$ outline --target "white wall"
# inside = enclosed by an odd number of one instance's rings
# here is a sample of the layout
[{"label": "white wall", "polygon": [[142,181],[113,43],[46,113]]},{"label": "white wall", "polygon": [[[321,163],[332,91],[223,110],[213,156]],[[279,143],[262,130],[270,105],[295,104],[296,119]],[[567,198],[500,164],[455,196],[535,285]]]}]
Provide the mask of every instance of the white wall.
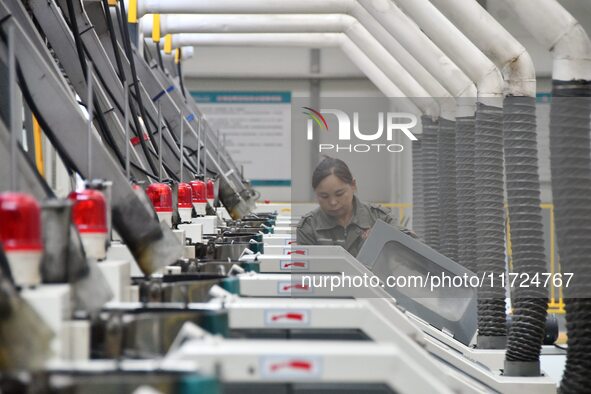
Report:
[{"label": "white wall", "polygon": [[[188,77],[186,81],[187,88],[194,91],[291,91],[293,98],[310,98],[310,80],[306,78],[306,68],[301,64],[299,57],[306,57],[306,62],[309,62],[309,49],[303,52],[296,48],[292,53],[271,49],[264,49],[252,55],[248,62],[256,73],[269,72],[270,78],[266,79],[253,78],[247,79],[220,78],[220,74],[215,78],[200,78]],[[323,71],[321,73],[325,78],[321,80],[320,89],[322,106],[322,98],[347,97],[383,97],[379,90],[358,71],[353,64],[349,63],[349,72],[345,65],[341,70],[337,64],[348,60],[338,51],[332,49],[327,52],[322,51],[321,62]],[[389,195],[390,185],[377,178],[360,180],[366,191],[366,199],[373,201],[392,201]],[[259,187],[262,198],[274,201],[292,201],[292,188],[283,187]],[[206,60],[198,65],[199,69],[214,69],[223,67],[215,57],[202,54]],[[300,160],[300,164],[310,175],[314,166],[308,158]],[[287,77],[278,78],[277,70],[282,63],[281,59],[286,60],[286,66],[283,70],[291,74]],[[225,69],[235,74],[240,69],[236,67],[237,60]],[[270,62],[276,62],[275,70],[270,66]],[[310,199],[298,197],[301,201]],[[227,58],[228,54],[219,56]],[[195,72],[193,68],[188,74]],[[356,164],[352,164],[353,172]],[[209,50],[218,48],[203,48]]]}]

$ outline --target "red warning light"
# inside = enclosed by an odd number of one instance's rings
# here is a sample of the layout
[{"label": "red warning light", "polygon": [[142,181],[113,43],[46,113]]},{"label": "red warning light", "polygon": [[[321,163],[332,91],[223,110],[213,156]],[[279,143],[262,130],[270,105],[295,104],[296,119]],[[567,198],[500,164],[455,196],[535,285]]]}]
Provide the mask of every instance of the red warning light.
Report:
[{"label": "red warning light", "polygon": [[68,197],[74,204],[72,211],[72,220],[80,233],[107,233],[107,228],[106,201],[104,195],[100,191],[91,189],[86,189],[79,192],[71,192]]},{"label": "red warning light", "polygon": [[205,182],[204,182],[200,180],[195,180],[190,182],[190,184],[192,188],[192,198],[193,202],[198,203],[206,203],[207,201],[207,193],[206,186]]},{"label": "red warning light", "polygon": [[40,207],[35,198],[25,193],[8,192],[0,194],[0,241],[6,251],[42,251],[41,220]]},{"label": "red warning light", "polygon": [[190,184],[186,183],[178,183],[178,208],[192,208],[192,189]]},{"label": "red warning light", "polygon": [[215,185],[212,179],[208,179],[207,181],[206,188],[206,198],[209,199],[213,199],[215,198],[215,194],[214,191]]},{"label": "red warning light", "polygon": [[172,212],[172,189],[167,184],[159,183],[150,184],[146,190],[148,197],[152,203],[156,212]]}]

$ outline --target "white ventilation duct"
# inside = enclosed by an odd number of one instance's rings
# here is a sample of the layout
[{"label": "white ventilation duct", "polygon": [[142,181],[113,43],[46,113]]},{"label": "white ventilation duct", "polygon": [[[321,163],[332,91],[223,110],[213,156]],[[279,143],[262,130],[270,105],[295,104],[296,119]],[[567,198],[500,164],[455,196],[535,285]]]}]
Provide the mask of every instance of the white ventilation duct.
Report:
[{"label": "white ventilation duct", "polygon": [[516,14],[520,21],[539,43],[545,46],[553,54],[553,79],[559,81],[584,80],[591,80],[591,42],[584,29],[575,18],[556,1],[542,0],[504,0]]},{"label": "white ventilation duct", "polygon": [[[455,119],[455,101],[448,99],[440,100],[441,107],[431,98],[450,97],[449,93],[438,84],[432,76],[431,92],[426,89],[398,61],[398,54],[394,57],[353,17],[343,14],[314,15],[174,15],[160,15],[160,35],[174,34],[173,47],[184,34],[211,33],[277,33],[343,33],[375,63],[406,96],[415,101],[424,114],[436,118],[440,115],[448,119]],[[144,18],[141,23],[144,34],[152,34],[152,18]],[[432,87],[434,83],[437,90]],[[433,93],[445,95],[439,96]],[[180,32],[180,36],[175,35]]]},{"label": "white ventilation duct", "polygon": [[[432,97],[446,97],[450,94],[455,97],[466,97],[468,100],[459,101],[458,116],[470,116],[474,113],[473,101],[469,100],[476,97],[476,92],[472,83],[452,61],[433,45],[426,45],[428,38],[419,30],[420,35],[402,45],[383,28],[357,0],[333,0],[329,1],[307,0],[285,0],[278,3],[270,0],[244,1],[229,0],[212,2],[203,0],[189,1],[178,0],[172,1],[138,0],[137,17],[150,13],[165,14],[283,14],[333,14],[337,13],[348,14],[357,19],[391,54],[395,54],[404,68],[412,73],[416,80],[421,82]],[[381,8],[388,7],[390,0],[373,1]],[[433,78],[450,93],[446,94],[433,83]],[[387,17],[397,20],[396,16],[387,14]]]},{"label": "white ventilation duct", "polygon": [[[228,33],[214,34],[205,34],[185,33],[172,35],[172,47],[197,46],[241,46],[264,47],[274,46],[281,47],[301,47],[310,48],[339,47],[345,54],[376,86],[386,97],[406,97],[404,93],[380,70],[368,56],[343,33],[309,33],[305,34],[291,33],[269,33],[235,34]],[[421,112],[407,100],[403,100],[407,108],[402,108],[414,113]]]},{"label": "white ventilation duct", "polygon": [[505,95],[535,97],[536,93],[536,73],[532,59],[524,47],[482,7],[476,1],[454,0],[430,0],[441,11],[501,70],[505,83]]},{"label": "white ventilation duct", "polygon": [[427,0],[394,0],[406,14],[410,16],[435,44],[441,49],[476,83],[479,101],[489,105],[501,107],[503,94],[504,82],[500,71],[490,59],[483,54],[481,50],[470,41],[461,31]]}]

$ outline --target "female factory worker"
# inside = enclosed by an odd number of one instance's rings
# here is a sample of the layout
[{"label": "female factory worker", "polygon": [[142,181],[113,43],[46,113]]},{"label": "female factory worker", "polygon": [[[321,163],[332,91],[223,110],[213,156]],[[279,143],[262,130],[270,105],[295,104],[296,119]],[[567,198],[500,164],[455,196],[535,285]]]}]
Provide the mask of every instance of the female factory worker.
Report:
[{"label": "female factory worker", "polygon": [[346,249],[351,255],[356,256],[360,250],[371,228],[378,219],[397,227],[397,220],[385,209],[379,206],[366,204],[359,200],[355,193],[357,189],[355,180],[345,162],[339,159],[327,157],[315,169],[312,178],[312,184],[320,207],[303,216],[297,228],[297,243],[301,245],[339,245]]}]

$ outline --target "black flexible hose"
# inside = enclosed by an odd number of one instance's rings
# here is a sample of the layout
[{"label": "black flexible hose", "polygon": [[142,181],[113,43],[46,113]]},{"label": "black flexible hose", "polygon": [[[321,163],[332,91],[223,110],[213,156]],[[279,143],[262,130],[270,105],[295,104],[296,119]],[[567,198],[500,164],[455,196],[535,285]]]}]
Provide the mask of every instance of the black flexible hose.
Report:
[{"label": "black flexible hose", "polygon": [[555,209],[556,232],[562,272],[574,274],[568,286],[563,286],[566,311],[566,320],[568,343],[566,366],[560,388],[561,393],[577,393],[588,392],[591,385],[591,337],[589,330],[591,326],[591,273],[589,262],[591,254],[591,162],[590,139],[591,81],[553,81],[553,94],[550,116],[550,152],[553,200]]},{"label": "black flexible hose", "polygon": [[500,108],[478,103],[476,114],[475,153],[475,199],[477,208],[476,215],[476,253],[478,275],[488,277],[492,275],[493,280],[492,287],[490,282],[480,288],[478,292],[478,348],[498,349],[506,347],[506,313],[505,290],[501,285],[500,275],[505,275],[505,240],[503,162],[502,108]]},{"label": "black flexible hose", "polygon": [[[513,272],[533,278],[543,278],[542,274],[547,271],[542,219],[538,159],[535,97],[507,97],[504,102],[503,126],[506,180],[507,185],[508,213],[512,251],[512,260]],[[540,376],[540,354],[545,332],[548,298],[547,288],[543,286],[514,286],[512,290],[512,304],[513,312],[512,323],[507,340],[507,347],[504,374],[510,376]]]},{"label": "black flexible hose", "polygon": [[[125,162],[123,155],[116,144],[106,121],[98,99],[96,93],[93,93],[93,106],[97,121],[99,125],[99,130],[103,138],[107,144],[112,150],[120,163],[123,166]],[[78,56],[84,76],[88,84],[88,73],[86,61],[85,48],[80,36],[73,4],[73,0],[67,0],[66,2],[68,10],[69,18]]]},{"label": "black flexible hose", "polygon": [[160,42],[156,42],[156,50],[158,63],[161,69],[164,70],[164,66],[162,56],[160,49]]},{"label": "black flexible hose", "polygon": [[[63,147],[59,139],[56,138],[51,129],[36,105],[27,83],[17,62],[17,77],[19,82],[19,86],[25,102],[26,102],[37,120],[41,128],[49,138],[53,147],[56,149],[69,175],[73,172],[81,173],[80,169],[72,162],[68,156],[62,153],[66,151]],[[53,190],[49,189],[47,194],[50,197],[54,195]]]},{"label": "black flexible hose", "polygon": [[413,192],[412,227],[414,232],[420,237],[424,237],[424,192],[423,188],[424,180],[423,167],[422,144],[423,134],[418,136],[419,140],[412,142],[413,188]]},{"label": "black flexible hose", "polygon": [[431,247],[438,250],[440,246],[439,229],[439,204],[440,198],[439,193],[438,168],[438,148],[437,144],[439,127],[438,122],[434,122],[430,117],[422,116],[423,134],[423,141],[422,145],[423,155],[423,170],[424,182],[423,186],[424,194],[425,220],[425,241]]},{"label": "black flexible hose", "polygon": [[456,122],[441,118],[439,122],[438,145],[438,175],[440,195],[440,220],[439,224],[440,244],[439,252],[457,262],[458,254],[458,232],[457,213],[456,178],[455,145],[456,135],[455,137]]},{"label": "black flexible hose", "polygon": [[[118,75],[124,89],[128,89],[126,81],[126,76],[121,57],[118,48],[115,31],[108,3],[108,0],[103,0],[103,6],[111,43],[116,61]],[[153,172],[154,170],[150,164],[150,154],[147,152],[153,152],[148,149],[148,145],[143,142],[142,130],[137,113],[138,111],[135,109],[134,104],[130,98],[128,104],[130,109],[131,118],[133,122],[133,126],[131,129],[135,136],[140,139],[140,145]],[[155,174],[150,174],[150,178],[154,178]],[[115,6],[117,14],[119,15],[118,8]],[[117,101],[112,96],[113,102],[117,103]],[[123,113],[123,107],[118,109]],[[122,31],[122,37],[123,35],[123,29]],[[130,95],[127,97],[131,97],[131,93]],[[127,140],[126,143],[130,143]]]},{"label": "black flexible hose", "polygon": [[456,170],[457,182],[456,186],[457,194],[458,218],[458,262],[466,268],[473,272],[477,272],[476,263],[476,216],[475,193],[475,176],[474,171],[475,149],[474,143],[475,135],[475,118],[473,117],[460,117],[456,119],[456,145],[455,149],[456,157]]},{"label": "black flexible hose", "polygon": [[[154,141],[154,136],[150,129],[140,93],[139,80],[137,76],[130,37],[128,27],[126,26],[127,16],[124,1],[119,1],[119,7],[120,13],[117,14],[120,21],[120,26],[125,50],[130,66],[136,99],[141,116],[146,122],[146,130],[152,143],[157,154],[160,148]],[[150,154],[147,153],[147,148],[143,136],[140,136],[139,139],[151,169],[155,174],[159,173],[157,167],[154,163]],[[141,135],[141,127],[137,130]],[[160,125],[157,125],[158,130],[160,130]]]},{"label": "black flexible hose", "polygon": [[25,79],[21,69],[17,63],[17,75],[21,92],[25,101],[35,116],[41,128],[45,133],[49,139],[52,145],[56,150],[65,166],[68,171],[75,171],[81,174],[81,172],[77,167],[74,162],[72,162],[68,156],[63,154],[65,150],[62,145],[59,139],[54,135],[52,130],[38,109]]},{"label": "black flexible hose", "polygon": [[88,72],[87,67],[84,48],[82,43],[80,39],[80,35],[76,20],[76,18],[73,4],[73,0],[66,0],[69,17],[70,25],[71,29],[73,33],[78,57],[83,73],[85,80],[88,81],[88,77],[87,72]]},{"label": "black flexible hose", "polygon": [[183,97],[186,101],[186,95],[184,85],[182,67],[181,62],[182,64],[182,49],[180,48],[178,49],[179,53],[179,57],[177,65],[177,70],[180,86],[181,92],[183,96]]},{"label": "black flexible hose", "polygon": [[126,76],[124,71],[123,64],[119,51],[117,50],[118,44],[116,39],[114,26],[110,11],[110,7],[107,0],[102,0],[102,3],[108,30],[109,30],[109,35],[115,58],[117,67],[118,76],[124,88],[126,88]]}]

